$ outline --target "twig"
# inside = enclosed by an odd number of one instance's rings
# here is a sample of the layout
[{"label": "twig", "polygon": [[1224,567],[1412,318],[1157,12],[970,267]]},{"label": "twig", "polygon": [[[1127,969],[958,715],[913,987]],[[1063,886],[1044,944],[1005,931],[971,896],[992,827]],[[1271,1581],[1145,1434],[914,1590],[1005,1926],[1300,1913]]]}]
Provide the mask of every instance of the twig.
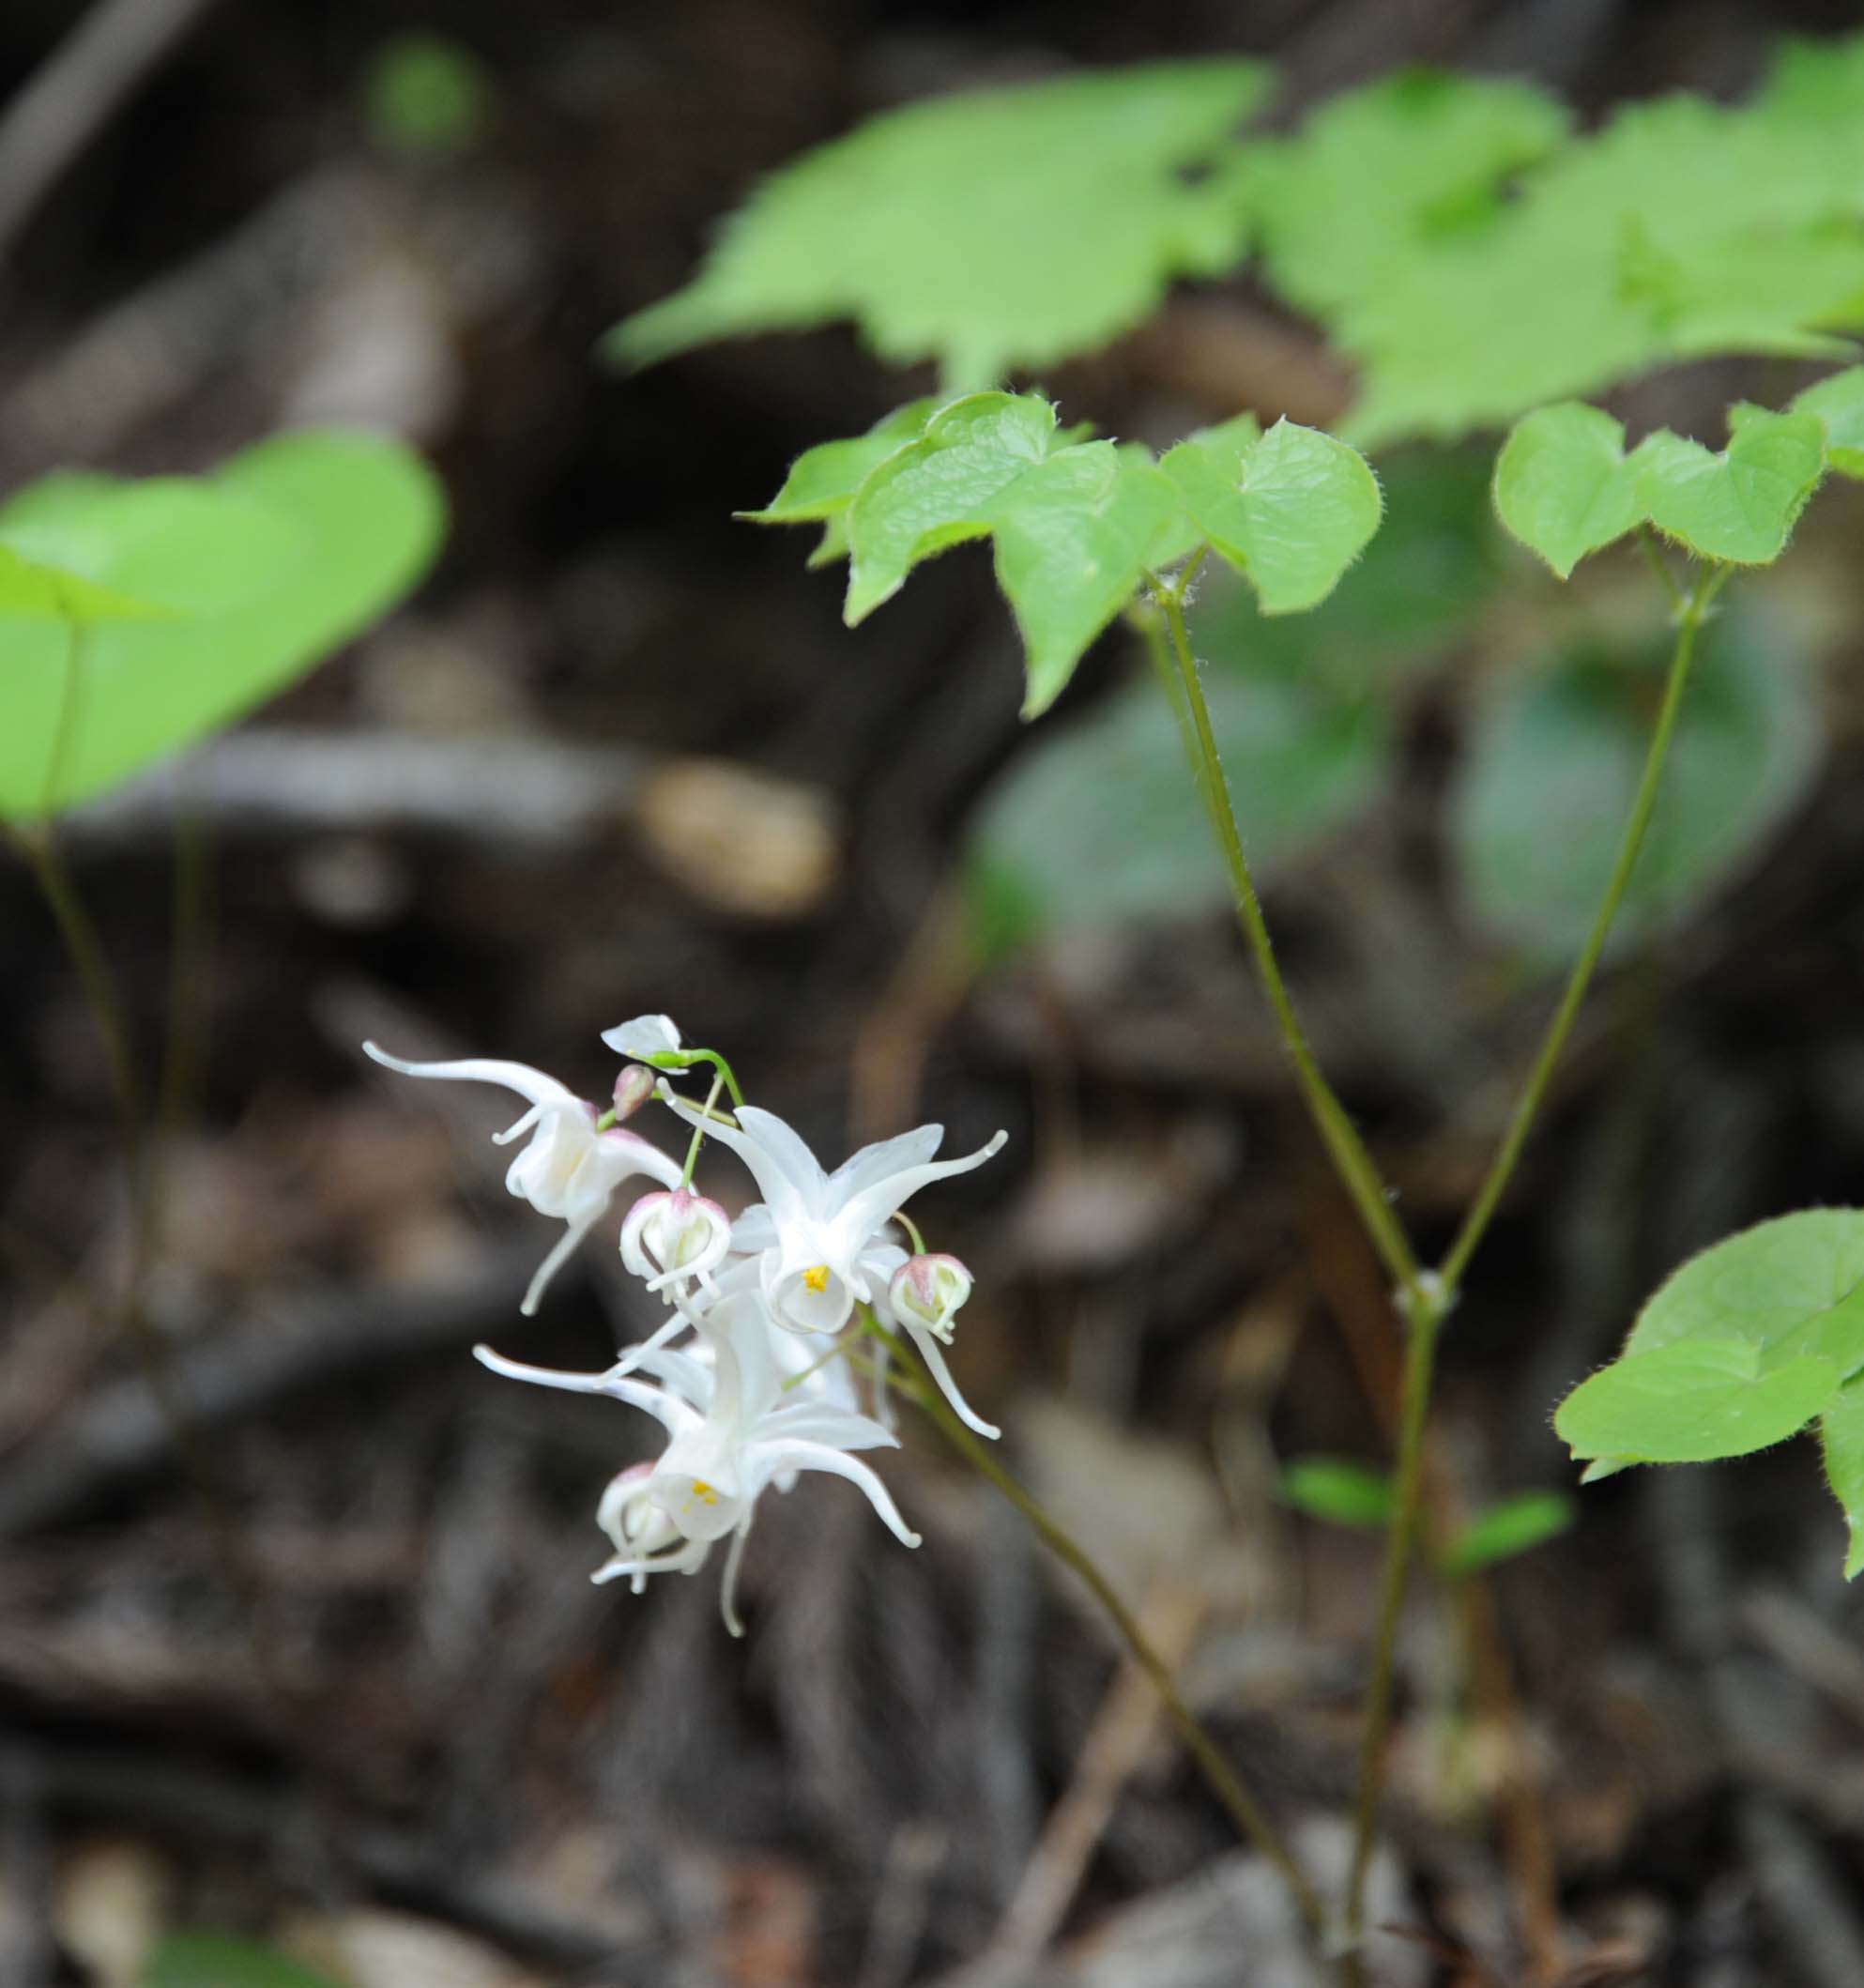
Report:
[{"label": "twig", "polygon": [[207,13],[215,0],[102,0],[60,44],[0,116],[0,260],[4,260],[27,221],[73,162],[135,91]]}]

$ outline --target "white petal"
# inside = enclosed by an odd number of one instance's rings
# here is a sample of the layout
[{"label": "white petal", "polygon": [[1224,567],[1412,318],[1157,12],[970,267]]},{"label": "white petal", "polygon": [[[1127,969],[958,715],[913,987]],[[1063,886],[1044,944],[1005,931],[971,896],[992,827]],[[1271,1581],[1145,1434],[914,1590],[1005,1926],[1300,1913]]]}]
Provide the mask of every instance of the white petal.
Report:
[{"label": "white petal", "polygon": [[533,1277],[519,1308],[524,1316],[535,1315],[549,1284],[577,1248],[594,1222],[569,1225],[562,1236],[547,1255]]},{"label": "white petal", "polygon": [[700,1128],[736,1153],[749,1169],[769,1209],[779,1225],[814,1218],[818,1214],[827,1185],[824,1173],[804,1142],[785,1122],[755,1107],[738,1109],[739,1126],[735,1128],[707,1117],[698,1108],[663,1087],[660,1096],[684,1121]]},{"label": "white petal", "polygon": [[943,1137],[943,1125],[928,1124],[914,1130],[860,1149],[830,1176],[830,1206],[838,1208],[856,1194],[907,1169],[924,1164],[933,1158]]},{"label": "white petal", "polygon": [[482,1344],[473,1348],[474,1355],[488,1369],[506,1377],[572,1392],[605,1395],[640,1408],[656,1416],[675,1435],[691,1432],[701,1419],[690,1405],[661,1389],[617,1373],[613,1368],[598,1374],[583,1374],[539,1368],[505,1358]]},{"label": "white petal", "polygon": [[471,1059],[429,1063],[410,1063],[389,1054],[372,1042],[362,1043],[363,1051],[378,1063],[409,1077],[487,1082],[501,1085],[527,1098],[534,1106],[576,1101],[574,1093],[546,1074],[519,1063],[490,1059]]},{"label": "white petal", "polygon": [[963,1158],[909,1168],[868,1187],[848,1201],[836,1216],[837,1225],[858,1246],[912,1195],[931,1183],[972,1170],[992,1157],[1006,1143],[1007,1134],[1000,1130],[985,1145]]},{"label": "white petal", "polygon": [[668,1016],[663,1014],[639,1017],[604,1032],[601,1039],[608,1047],[624,1057],[646,1061],[655,1055],[679,1050],[681,1047],[680,1033]]},{"label": "white petal", "polygon": [[862,1490],[884,1522],[908,1547],[918,1547],[922,1538],[907,1525],[879,1476],[862,1460],[829,1445],[801,1440],[759,1446],[759,1475],[771,1477],[790,1470],[814,1470],[843,1476]]},{"label": "white petal", "polygon": [[978,1434],[994,1440],[1001,1436],[1001,1430],[979,1417],[964,1399],[952,1376],[937,1338],[929,1332],[912,1326],[909,1321],[908,1327],[916,1347],[944,1397],[964,1424]]},{"label": "white petal", "polygon": [[752,1439],[758,1443],[802,1441],[824,1444],[844,1450],[900,1447],[898,1437],[877,1421],[858,1412],[812,1401],[803,1401],[773,1411],[760,1421]]},{"label": "white petal", "polygon": [[732,1223],[731,1247],[736,1251],[758,1254],[775,1245],[778,1239],[776,1221],[767,1204],[760,1202],[749,1205]]},{"label": "white petal", "polygon": [[734,1533],[728,1552],[721,1589],[721,1611],[726,1629],[735,1638],[742,1638],[745,1629],[736,1609],[736,1590],[739,1574],[751,1523],[751,1515],[747,1514]]}]

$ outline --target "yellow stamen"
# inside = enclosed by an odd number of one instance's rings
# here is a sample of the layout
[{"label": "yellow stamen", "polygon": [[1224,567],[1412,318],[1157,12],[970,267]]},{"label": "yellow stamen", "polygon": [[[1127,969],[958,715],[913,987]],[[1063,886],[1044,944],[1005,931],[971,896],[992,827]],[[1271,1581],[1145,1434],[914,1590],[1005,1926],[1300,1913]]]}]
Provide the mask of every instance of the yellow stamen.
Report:
[{"label": "yellow stamen", "polygon": [[715,1490],[703,1480],[694,1479],[692,1489],[693,1500],[710,1506],[715,1506],[718,1501],[718,1494]]},{"label": "yellow stamen", "polygon": [[827,1263],[819,1263],[803,1271],[802,1279],[807,1290],[813,1293],[819,1294],[826,1291],[831,1274],[830,1267]]}]

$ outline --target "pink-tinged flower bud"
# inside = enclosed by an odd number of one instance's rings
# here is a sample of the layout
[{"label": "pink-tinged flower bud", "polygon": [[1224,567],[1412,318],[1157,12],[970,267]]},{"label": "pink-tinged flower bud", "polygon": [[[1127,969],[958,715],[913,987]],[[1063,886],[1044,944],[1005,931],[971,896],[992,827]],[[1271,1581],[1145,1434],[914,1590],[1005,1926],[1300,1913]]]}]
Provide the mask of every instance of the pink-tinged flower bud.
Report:
[{"label": "pink-tinged flower bud", "polygon": [[613,1093],[613,1109],[617,1122],[625,1121],[653,1096],[658,1078],[657,1073],[640,1063],[629,1063],[616,1077]]},{"label": "pink-tinged flower bud", "polygon": [[658,1292],[680,1281],[695,1278],[710,1283],[710,1272],[724,1260],[730,1246],[731,1219],[721,1205],[684,1187],[645,1196],[629,1211],[620,1234],[620,1251],[625,1267],[647,1281],[648,1290]]},{"label": "pink-tinged flower bud", "polygon": [[949,1340],[956,1314],[970,1295],[974,1282],[965,1264],[950,1254],[936,1253],[912,1256],[895,1272],[889,1285],[890,1305],[902,1323]]}]

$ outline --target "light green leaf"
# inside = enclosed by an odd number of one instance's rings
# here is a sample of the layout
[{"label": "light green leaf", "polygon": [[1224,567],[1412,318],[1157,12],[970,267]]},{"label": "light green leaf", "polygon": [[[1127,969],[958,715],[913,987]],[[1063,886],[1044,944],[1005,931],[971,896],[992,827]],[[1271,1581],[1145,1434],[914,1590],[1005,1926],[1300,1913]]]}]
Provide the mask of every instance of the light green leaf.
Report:
[{"label": "light green leaf", "polygon": [[1031,719],[1044,711],[1067,682],[1088,645],[1134,596],[1181,510],[1175,490],[1141,450],[1126,451],[1101,441],[1071,448],[1031,467],[986,508],[999,583],[1012,605],[1026,652],[1028,688],[1022,714]]},{"label": "light green leaf", "polygon": [[1514,427],[1496,460],[1493,498],[1502,522],[1516,538],[1545,559],[1560,578],[1567,579],[1580,558],[1633,530],[1644,514],[1637,470],[1625,455],[1623,425],[1598,408],[1572,401],[1537,410]]},{"label": "light green leaf", "polygon": [[1864,1210],[1811,1209],[1775,1218],[1729,1237],[1691,1259],[1672,1275],[1645,1305],[1627,1339],[1626,1352],[1640,1353],[1690,1338],[1744,1339],[1758,1348],[1765,1370],[1802,1353],[1827,1358],[1846,1379],[1864,1367]]},{"label": "light green leaf", "polygon": [[775,524],[826,521],[844,513],[865,477],[898,448],[921,436],[928,420],[943,404],[934,397],[909,403],[889,413],[863,435],[827,442],[809,450],[797,459],[781,489],[766,508],[736,513],[746,521]]},{"label": "light green leaf", "polygon": [[[235,719],[289,683],[395,603],[427,567],[443,526],[442,498],[425,466],[399,445],[359,434],[313,431],[282,436],[237,457],[208,480],[124,483],[93,476],[52,478],[0,508],[0,548],[84,582],[77,624],[23,614],[14,620],[8,674],[0,687],[0,817],[24,820],[62,811]],[[129,619],[122,596],[152,603],[160,618]]]},{"label": "light green leaf", "polygon": [[1555,1415],[1554,1427],[1577,1458],[1603,1457],[1644,1462],[1708,1461],[1748,1454],[1793,1436],[1827,1408],[1839,1392],[1841,1374],[1828,1360],[1800,1355],[1765,1368],[1760,1348],[1749,1339],[1688,1338],[1624,1356],[1568,1394]]},{"label": "light green leaf", "polygon": [[[1170,708],[1154,681],[1137,681],[1084,716],[1049,728],[1016,755],[985,796],[970,833],[966,887],[985,951],[1001,954],[1053,934],[1199,915],[1229,902],[1229,879],[1185,769],[1182,742]],[[1205,677],[1206,698],[1252,864],[1261,874],[1350,817],[1379,791],[1389,772],[1389,738],[1383,707],[1368,700],[1338,701],[1307,679],[1219,667]]]},{"label": "light green leaf", "polygon": [[1799,513],[1824,474],[1826,432],[1820,419],[1811,412],[1773,415],[1756,409],[1742,423],[1719,454],[1664,430],[1648,436],[1635,453],[1641,502],[1653,526],[1703,558],[1749,564],[1766,563],[1779,556]]},{"label": "light green leaf", "polygon": [[1864,1571],[1864,1379],[1853,1378],[1821,1416],[1822,1449],[1828,1483],[1844,1514],[1850,1536],[1843,1574],[1848,1581]]},{"label": "light green leaf", "polygon": [[1311,608],[1327,596],[1379,527],[1382,501],[1376,478],[1361,455],[1330,435],[1283,421],[1255,441],[1246,440],[1231,429],[1180,444],[1165,456],[1160,466],[1180,487],[1194,520],[1218,554],[1248,577],[1268,615]]},{"label": "light green leaf", "polygon": [[1325,1457],[1309,1457],[1293,1460],[1283,1470],[1276,1488],[1279,1499],[1312,1517],[1356,1529],[1383,1531],[1389,1525],[1394,1506],[1394,1493],[1387,1475],[1347,1460]]},{"label": "light green leaf", "polygon": [[1537,1491],[1521,1493],[1494,1506],[1469,1522],[1443,1557],[1443,1571],[1452,1577],[1462,1577],[1527,1552],[1569,1529],[1578,1514],[1573,1500],[1563,1492]]},{"label": "light green leaf", "polygon": [[1038,396],[983,391],[954,400],[931,417],[919,439],[889,452],[863,479],[846,512],[850,567],[844,619],[852,627],[898,589],[915,563],[966,539],[984,535],[989,528],[984,509],[1055,447],[1054,405]]},{"label": "light green leaf", "polygon": [[877,353],[898,365],[936,360],[949,388],[979,387],[1096,348],[1142,320],[1176,276],[1219,271],[1241,258],[1247,217],[1224,166],[1236,129],[1267,94],[1268,70],[1247,60],[1219,58],[1145,65],[926,100],[880,116],[772,175],[729,222],[694,284],[626,321],[607,341],[612,357],[638,366],[717,337],[856,319]]},{"label": "light green leaf", "polygon": [[468,150],[484,133],[495,96],[488,70],[467,47],[448,36],[413,30],[390,37],[373,55],[365,84],[365,111],[372,136],[386,148],[414,157],[446,158]]},{"label": "light green leaf", "polygon": [[26,558],[0,544],[0,620],[52,621],[68,632],[100,621],[162,619],[175,611],[151,601],[96,586],[55,566]]},{"label": "light green leaf", "polygon": [[1864,366],[1848,368],[1802,391],[1791,404],[1791,412],[1812,415],[1822,422],[1826,436],[1826,463],[1830,469],[1850,478],[1864,479]]},{"label": "light green leaf", "polygon": [[[1655,638],[1647,650],[1627,655],[1596,648],[1566,653],[1548,668],[1500,683],[1475,718],[1450,796],[1449,829],[1462,895],[1480,923],[1537,963],[1569,959],[1587,931],[1614,863],[1649,739],[1667,644]],[[1780,819],[1807,790],[1818,766],[1824,738],[1811,672],[1784,630],[1749,606],[1710,624],[1700,638],[1697,662],[1673,738],[1656,810],[1613,931],[1613,946],[1627,945],[1660,924],[1684,915],[1753,858]]]},{"label": "light green leaf", "polygon": [[164,1936],[151,1956],[142,1980],[142,1988],[339,1988],[330,1977],[270,1949],[217,1934],[180,1934]]}]

